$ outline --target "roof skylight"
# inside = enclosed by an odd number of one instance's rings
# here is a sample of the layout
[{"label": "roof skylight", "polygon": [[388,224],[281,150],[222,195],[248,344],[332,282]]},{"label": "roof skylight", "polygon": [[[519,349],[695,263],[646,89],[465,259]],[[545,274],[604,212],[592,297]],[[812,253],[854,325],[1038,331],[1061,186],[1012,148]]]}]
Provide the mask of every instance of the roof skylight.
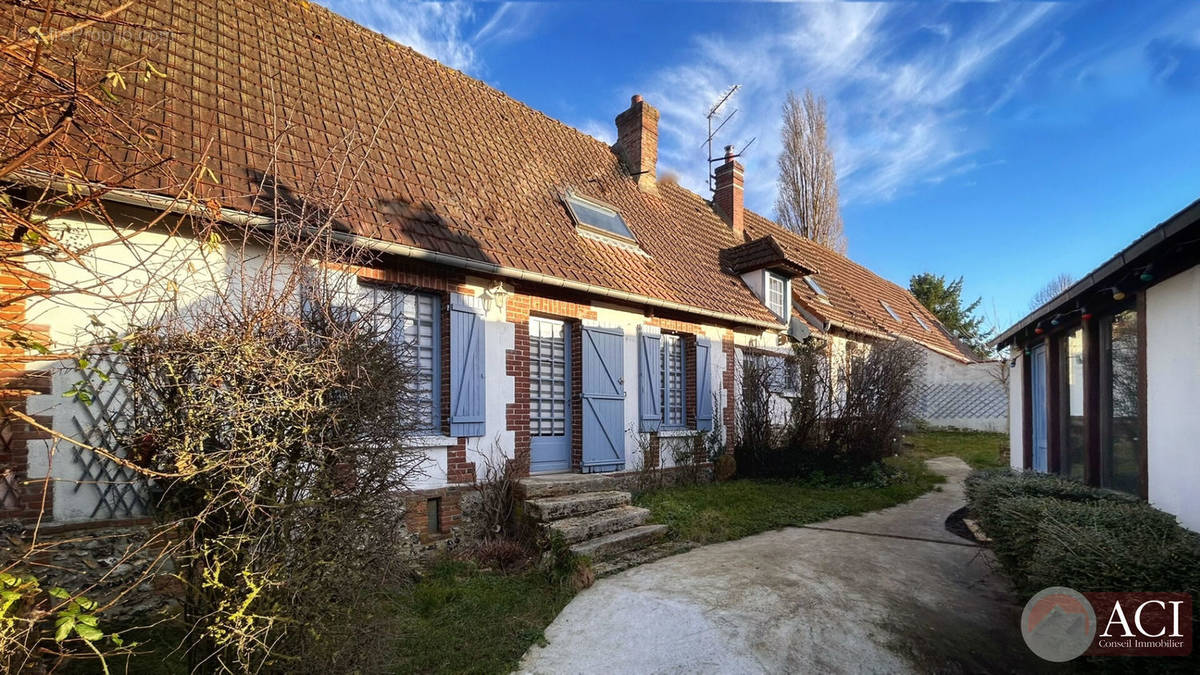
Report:
[{"label": "roof skylight", "polygon": [[809,287],[819,296],[826,297],[826,293],[818,283],[812,276],[805,276],[804,280]]},{"label": "roof skylight", "polygon": [[923,320],[921,316],[914,312],[910,313],[920,326],[927,332],[931,331],[931,329],[927,323]]},{"label": "roof skylight", "polygon": [[904,323],[900,317],[887,303],[881,300],[879,302],[887,312],[896,322]]},{"label": "roof skylight", "polygon": [[608,207],[568,191],[563,198],[577,224],[581,226],[598,230],[610,235],[632,241],[636,239],[618,212]]}]

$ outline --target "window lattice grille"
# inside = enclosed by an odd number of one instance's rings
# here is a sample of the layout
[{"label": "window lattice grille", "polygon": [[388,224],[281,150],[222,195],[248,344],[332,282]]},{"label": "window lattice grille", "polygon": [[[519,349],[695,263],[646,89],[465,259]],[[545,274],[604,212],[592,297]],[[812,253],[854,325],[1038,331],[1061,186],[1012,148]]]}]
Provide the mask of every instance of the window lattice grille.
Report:
[{"label": "window lattice grille", "polygon": [[[123,359],[111,353],[91,355],[92,366],[79,373],[90,401],[75,400],[71,423],[73,435],[85,444],[102,449],[114,456],[123,458],[127,455],[117,440],[129,414],[130,398],[122,377],[125,371]],[[147,481],[134,471],[94,452],[72,445],[72,460],[78,471],[78,481],[74,487],[75,493],[93,491],[97,500],[90,514],[90,518],[103,519],[129,518],[149,515],[150,507]]]},{"label": "window lattice grille", "polygon": [[561,436],[566,434],[566,375],[567,371],[565,331],[562,322],[535,319],[530,322],[530,433],[534,436]]}]

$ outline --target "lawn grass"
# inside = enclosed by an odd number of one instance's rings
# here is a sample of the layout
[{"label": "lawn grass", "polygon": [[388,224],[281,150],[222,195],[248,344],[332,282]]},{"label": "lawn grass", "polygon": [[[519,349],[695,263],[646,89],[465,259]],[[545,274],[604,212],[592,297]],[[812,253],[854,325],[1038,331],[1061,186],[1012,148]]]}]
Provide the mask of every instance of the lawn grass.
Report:
[{"label": "lawn grass", "polygon": [[889,458],[888,463],[901,471],[888,484],[881,486],[854,485],[836,486],[790,481],[737,480],[728,482],[669,488],[641,495],[635,502],[651,510],[651,522],[667,524],[674,538],[705,544],[721,542],[787,526],[796,526],[886,508],[912,499],[930,490],[945,479],[928,470],[920,459],[905,456]]},{"label": "lawn grass", "polygon": [[543,640],[543,631],[573,596],[574,591],[569,584],[551,581],[545,573],[537,571],[509,574],[482,571],[473,563],[447,560],[436,564],[428,575],[396,598],[395,608],[397,619],[397,651],[393,671],[399,673],[420,672],[507,673],[513,670],[524,653],[530,646]]},{"label": "lawn grass", "polygon": [[[535,570],[508,574],[481,570],[475,563],[447,559],[434,564],[423,577],[394,596],[391,606],[395,618],[388,628],[394,635],[394,650],[387,667],[397,673],[511,673],[528,647],[543,640],[543,631],[576,593],[568,582],[553,582],[547,573]],[[183,628],[174,625],[136,637],[147,646],[135,657],[109,659],[113,673],[186,673],[185,655],[170,652],[183,636]],[[74,663],[66,673],[98,673],[98,662],[87,660]]]},{"label": "lawn grass", "polygon": [[907,455],[921,459],[943,456],[953,456],[961,458],[974,469],[1000,468],[1009,466],[1008,451],[1008,438],[1007,434],[970,431],[940,430],[929,430],[907,434],[905,440],[913,444]]}]

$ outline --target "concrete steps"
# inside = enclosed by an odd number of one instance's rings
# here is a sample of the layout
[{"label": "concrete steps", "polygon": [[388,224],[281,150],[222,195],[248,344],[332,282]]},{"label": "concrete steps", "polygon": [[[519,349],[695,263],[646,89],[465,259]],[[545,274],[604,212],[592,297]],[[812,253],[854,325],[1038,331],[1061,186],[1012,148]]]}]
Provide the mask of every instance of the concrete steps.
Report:
[{"label": "concrete steps", "polygon": [[519,480],[516,489],[517,497],[521,499],[536,499],[592,492],[611,491],[616,489],[616,481],[610,477],[600,474],[551,474],[527,477]]},{"label": "concrete steps", "polygon": [[661,543],[668,531],[667,525],[645,524],[650,514],[647,509],[631,505],[632,497],[629,492],[617,489],[618,482],[609,476],[580,474],[556,474],[527,477],[519,481],[516,490],[517,497],[522,500],[522,511],[544,534],[560,536],[569,546],[572,553],[590,558],[594,569],[610,574],[641,563],[678,552],[679,544],[671,542]]},{"label": "concrete steps", "polygon": [[631,494],[627,492],[609,491],[591,492],[536,499],[525,500],[525,513],[538,522],[547,522],[577,516],[581,516],[616,507],[629,505],[631,501]]},{"label": "concrete steps", "polygon": [[573,544],[614,532],[643,525],[649,517],[649,509],[632,506],[621,506],[596,512],[587,515],[571,517],[552,521],[543,525],[546,531],[559,533],[567,544]]},{"label": "concrete steps", "polygon": [[593,564],[593,572],[597,578],[612,575],[633,567],[685,552],[696,547],[694,542],[664,541],[653,545],[638,549]]},{"label": "concrete steps", "polygon": [[640,549],[660,541],[667,534],[668,526],[660,524],[639,526],[615,532],[581,542],[571,546],[571,551],[576,554],[589,557],[594,563],[609,559],[634,550]]}]

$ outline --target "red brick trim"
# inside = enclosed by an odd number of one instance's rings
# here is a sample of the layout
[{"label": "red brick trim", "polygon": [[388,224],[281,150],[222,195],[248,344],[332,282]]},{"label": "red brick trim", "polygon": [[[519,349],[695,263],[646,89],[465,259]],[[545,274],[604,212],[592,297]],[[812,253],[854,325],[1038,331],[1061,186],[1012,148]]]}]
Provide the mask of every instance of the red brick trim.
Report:
[{"label": "red brick trim", "polygon": [[[448,486],[442,488],[414,491],[405,501],[404,523],[408,532],[418,534],[422,544],[448,538],[453,535],[452,529],[462,524],[461,497],[474,488],[467,486]],[[428,514],[427,509],[428,499],[440,498],[439,532],[431,532],[428,526]]]},{"label": "red brick trim", "polygon": [[[47,478],[29,478],[28,473],[29,462],[28,441],[51,438],[48,434],[12,414],[13,411],[26,413],[26,403],[24,398],[0,400],[0,476],[8,485],[4,491],[10,498],[0,500],[0,519],[15,519],[24,523],[30,523],[39,519],[50,520],[53,515],[53,495],[52,482]],[[34,421],[49,428],[53,420],[44,416],[33,416]],[[48,385],[41,393],[49,393]]]},{"label": "red brick trim", "polygon": [[736,443],[737,433],[735,411],[736,391],[736,355],[733,335],[732,331],[726,331],[722,339],[722,350],[725,355],[726,362],[722,377],[722,385],[726,391],[726,403],[723,413],[723,420],[726,438],[726,448],[731,453]]}]

